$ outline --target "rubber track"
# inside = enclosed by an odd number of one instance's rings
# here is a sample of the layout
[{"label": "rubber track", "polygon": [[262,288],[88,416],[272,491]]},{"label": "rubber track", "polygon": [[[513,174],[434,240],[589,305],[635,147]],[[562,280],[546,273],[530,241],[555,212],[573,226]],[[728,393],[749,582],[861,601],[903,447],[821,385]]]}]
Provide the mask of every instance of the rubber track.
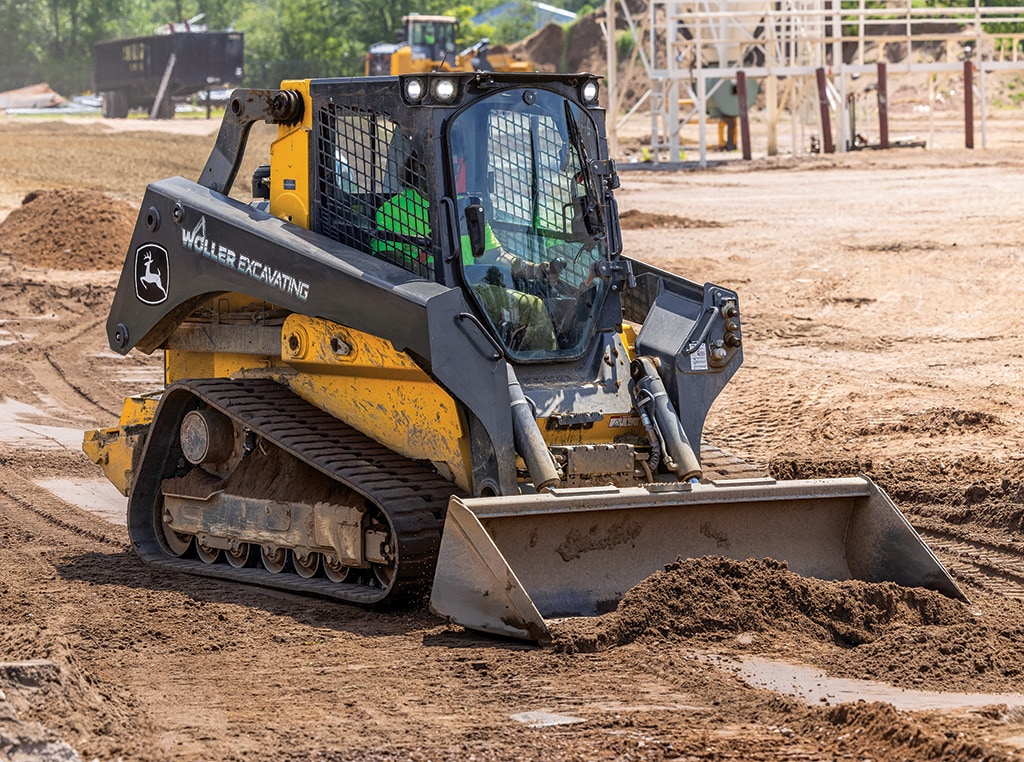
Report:
[{"label": "rubber track", "polygon": [[283,386],[265,379],[239,380],[214,379],[179,382],[168,389],[166,395],[183,388],[288,453],[362,495],[388,517],[396,543],[398,570],[389,590],[358,583],[335,583],[321,578],[305,579],[288,572],[273,574],[261,568],[236,569],[225,563],[210,564],[166,555],[154,536],[149,542],[136,542],[137,553],[149,564],[203,576],[215,577],[362,604],[391,604],[422,595],[432,582],[443,521],[450,496],[463,493],[425,465],[406,459],[302,399]]}]

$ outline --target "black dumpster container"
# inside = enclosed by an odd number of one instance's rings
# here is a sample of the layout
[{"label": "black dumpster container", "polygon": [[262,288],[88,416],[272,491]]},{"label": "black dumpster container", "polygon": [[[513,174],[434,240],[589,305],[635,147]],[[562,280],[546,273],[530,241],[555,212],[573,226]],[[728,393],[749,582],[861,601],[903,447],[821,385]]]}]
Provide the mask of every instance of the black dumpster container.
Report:
[{"label": "black dumpster container", "polygon": [[103,116],[110,118],[124,118],[131,108],[140,107],[159,117],[168,118],[173,116],[172,98],[205,89],[241,84],[243,80],[243,34],[239,32],[187,32],[105,41],[93,45],[93,90],[103,96]]}]

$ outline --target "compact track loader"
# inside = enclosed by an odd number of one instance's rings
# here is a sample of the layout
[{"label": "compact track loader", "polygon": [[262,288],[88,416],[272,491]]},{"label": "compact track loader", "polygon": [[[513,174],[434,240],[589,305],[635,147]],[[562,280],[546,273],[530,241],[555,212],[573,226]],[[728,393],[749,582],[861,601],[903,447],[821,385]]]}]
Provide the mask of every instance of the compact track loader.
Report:
[{"label": "compact track loader", "polygon": [[[163,351],[166,389],[126,400],[119,427],[87,432],[84,448],[128,498],[128,529],[139,556],[154,566],[373,605],[393,604],[430,592],[433,610],[470,628],[544,642],[552,617],[596,615],[613,607],[629,587],[680,556],[774,557],[802,574],[832,579],[890,580],[962,597],[960,590],[885,494],[865,478],[777,482],[767,479],[708,479],[701,461],[701,431],[709,407],[742,362],[739,296],[723,286],[695,283],[623,255],[614,193],[619,177],[607,153],[597,78],[585,74],[437,73],[396,77],[285,81],[279,91],[236,90],[199,182],[173,177],[148,186],[108,321],[109,345],[119,353]],[[279,125],[268,164],[255,171],[251,204],[229,198],[250,128],[258,120]]]}]

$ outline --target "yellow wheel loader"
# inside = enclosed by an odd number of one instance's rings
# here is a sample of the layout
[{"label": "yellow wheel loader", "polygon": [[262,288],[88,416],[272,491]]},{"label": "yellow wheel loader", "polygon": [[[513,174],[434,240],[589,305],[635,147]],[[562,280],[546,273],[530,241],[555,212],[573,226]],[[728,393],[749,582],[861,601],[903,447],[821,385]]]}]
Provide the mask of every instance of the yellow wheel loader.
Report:
[{"label": "yellow wheel loader", "polygon": [[[727,287],[693,282],[624,256],[614,193],[619,177],[607,150],[597,78],[586,74],[434,73],[410,76],[288,81],[278,90],[235,90],[209,160],[196,181],[174,177],[148,187],[107,322],[109,343],[117,353],[163,351],[166,388],[127,400],[119,426],[86,433],[84,448],[128,498],[128,530],[142,560],[163,568],[372,605],[389,605],[429,595],[434,612],[470,628],[544,642],[552,618],[593,615],[611,609],[631,586],[680,556],[774,557],[802,574],[831,579],[890,580],[962,597],[961,591],[884,493],[863,476],[831,480],[708,479],[701,464],[701,430],[710,406],[742,362],[742,323],[738,295]],[[251,125],[260,120],[279,126],[268,163],[253,173],[251,204],[229,198]]]},{"label": "yellow wheel loader", "polygon": [[364,72],[367,76],[398,75],[439,71],[469,71],[532,72],[536,67],[532,62],[518,59],[506,53],[491,52],[489,39],[483,39],[458,53],[456,49],[457,21],[455,17],[411,14],[402,18],[402,30],[398,33],[396,42],[379,42],[371,45],[365,59]]}]

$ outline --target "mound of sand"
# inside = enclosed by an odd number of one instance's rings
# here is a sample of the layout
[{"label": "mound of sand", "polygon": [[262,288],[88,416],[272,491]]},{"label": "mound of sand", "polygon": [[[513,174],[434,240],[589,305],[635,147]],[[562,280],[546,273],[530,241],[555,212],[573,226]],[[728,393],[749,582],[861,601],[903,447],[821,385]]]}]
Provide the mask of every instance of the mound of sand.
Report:
[{"label": "mound of sand", "polygon": [[580,650],[620,645],[644,637],[678,637],[707,636],[731,639],[741,633],[787,632],[848,647],[869,643],[895,625],[918,625],[959,624],[970,618],[963,605],[934,592],[897,586],[889,583],[873,584],[856,581],[832,582],[802,577],[790,571],[785,563],[769,559],[738,561],[717,556],[698,559],[681,559],[644,580],[627,593],[615,611],[597,619],[594,633],[571,632],[569,639]]},{"label": "mound of sand", "polygon": [[642,640],[646,642],[687,639],[697,644],[744,644],[745,648],[773,652],[771,643],[782,640],[800,643],[803,657],[841,676],[880,680],[899,685],[945,689],[1018,690],[1023,669],[1018,656],[1024,646],[1024,626],[1014,618],[996,621],[976,608],[929,590],[858,581],[826,581],[798,576],[784,563],[769,559],[739,561],[718,557],[679,560],[641,582],[628,592],[615,611],[593,619],[568,619],[553,627],[554,648],[566,652],[594,652]]},{"label": "mound of sand", "polygon": [[20,207],[12,211],[0,225],[0,252],[10,255],[16,262],[27,266],[70,270],[121,269],[137,217],[137,209],[126,202],[113,199],[99,192],[79,189],[62,188],[53,190],[37,190],[26,195]]},{"label": "mound of sand", "polygon": [[644,212],[639,210],[626,210],[620,214],[620,224],[623,229],[632,230],[653,229],[651,228],[664,229],[713,228],[722,227],[721,223],[704,220],[699,220],[668,214]]},{"label": "mound of sand", "polygon": [[28,625],[4,627],[0,635],[0,651],[8,661],[0,662],[0,759],[34,759],[67,762],[81,758],[63,739],[73,738],[86,748],[92,748],[97,735],[123,736],[142,722],[127,696],[123,695],[116,686],[99,681],[82,669],[68,640],[60,634]]}]

